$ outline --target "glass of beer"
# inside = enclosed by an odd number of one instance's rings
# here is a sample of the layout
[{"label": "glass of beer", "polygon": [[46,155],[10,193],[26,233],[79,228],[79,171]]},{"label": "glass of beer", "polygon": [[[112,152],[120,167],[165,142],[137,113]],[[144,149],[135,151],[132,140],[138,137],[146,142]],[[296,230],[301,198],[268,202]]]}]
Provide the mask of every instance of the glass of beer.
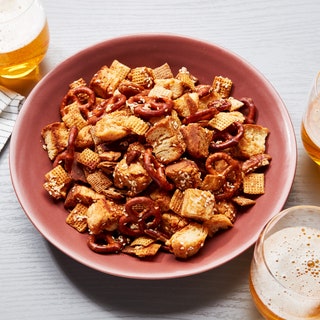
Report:
[{"label": "glass of beer", "polygon": [[48,49],[49,39],[49,31],[46,16],[42,5],[39,0],[0,0],[0,76],[6,78],[20,78],[25,76],[31,72],[37,67],[44,57]]},{"label": "glass of beer", "polygon": [[285,210],[276,215],[265,227],[256,243],[250,271],[250,290],[256,306],[259,311],[265,319],[289,319],[293,320],[310,319],[320,319],[320,207],[312,206],[296,206]]},{"label": "glass of beer", "polygon": [[320,165],[320,71],[316,77],[313,84],[310,92],[307,106],[306,111],[303,118],[301,128],[301,136],[304,147],[311,159]]}]

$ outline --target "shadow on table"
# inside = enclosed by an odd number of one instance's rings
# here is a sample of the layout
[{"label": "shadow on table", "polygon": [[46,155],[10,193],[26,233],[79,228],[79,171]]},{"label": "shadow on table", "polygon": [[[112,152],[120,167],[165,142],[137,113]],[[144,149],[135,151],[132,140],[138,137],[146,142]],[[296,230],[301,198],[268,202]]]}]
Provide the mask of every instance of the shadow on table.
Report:
[{"label": "shadow on table", "polygon": [[288,198],[287,206],[295,205],[299,205],[303,204],[320,206],[320,199],[319,195],[320,185],[320,166],[319,166],[309,158],[304,150],[299,154],[296,173],[292,189]]},{"label": "shadow on table", "polygon": [[200,274],[188,277],[174,279],[160,280],[141,280],[116,277],[98,272],[78,263],[62,253],[51,245],[49,245],[53,255],[62,271],[72,283],[95,303],[104,309],[108,310],[112,309],[121,310],[125,313],[135,314],[156,315],[182,313],[192,313],[206,306],[210,305],[211,307],[223,304],[220,300],[228,300],[232,301],[239,292],[235,292],[235,288],[239,286],[239,282],[243,282],[243,277],[248,278],[249,266],[249,262],[252,255],[252,249],[228,263],[213,270]]}]

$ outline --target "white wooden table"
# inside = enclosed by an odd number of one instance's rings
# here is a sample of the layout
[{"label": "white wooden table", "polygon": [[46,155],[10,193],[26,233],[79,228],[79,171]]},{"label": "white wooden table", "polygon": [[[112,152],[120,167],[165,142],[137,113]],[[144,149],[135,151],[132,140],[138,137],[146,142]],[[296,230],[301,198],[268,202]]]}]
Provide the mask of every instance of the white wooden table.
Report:
[{"label": "white wooden table", "polygon": [[[146,32],[167,32],[194,37],[221,45],[239,54],[262,72],[276,88],[289,110],[296,133],[298,148],[298,166],[292,190],[284,207],[302,204],[320,205],[320,170],[305,154],[300,137],[300,123],[312,78],[320,68],[320,2],[312,0],[297,1],[285,0],[217,0],[195,1],[171,0],[154,1],[142,0],[118,0],[114,1],[96,0],[85,1],[81,0],[45,0],[44,4],[47,12],[51,35],[50,49],[40,69],[39,78],[69,56],[86,47],[106,39],[122,35]],[[170,280],[152,281],[133,280],[115,277],[97,272],[77,263],[59,251],[42,238],[24,214],[17,200],[11,184],[8,166],[9,143],[0,156],[0,319],[14,319],[165,319],[261,319],[252,302],[248,286],[248,274],[252,251],[252,247],[232,261],[216,269],[190,277]],[[0,82],[26,95],[37,81],[30,77],[23,81]]]}]

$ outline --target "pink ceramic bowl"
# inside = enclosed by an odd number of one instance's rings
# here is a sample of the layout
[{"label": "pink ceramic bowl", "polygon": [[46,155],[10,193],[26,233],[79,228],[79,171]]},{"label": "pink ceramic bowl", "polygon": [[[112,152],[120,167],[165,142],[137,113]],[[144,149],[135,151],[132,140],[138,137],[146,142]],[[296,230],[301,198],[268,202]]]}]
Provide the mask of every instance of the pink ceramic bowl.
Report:
[{"label": "pink ceramic bowl", "polygon": [[[81,51],[60,64],[38,83],[27,99],[20,114],[11,138],[10,155],[10,167],[13,186],[23,209],[34,225],[47,240],[66,254],[81,263],[99,271],[118,276],[142,279],[162,279],[193,275],[216,267],[232,259],[250,247],[256,240],[262,228],[270,218],[281,210],[291,189],[296,167],[296,143],[293,128],[287,111],[280,97],[264,76],[240,57],[216,45],[185,37],[170,35],[147,35],[126,36],[105,41]],[[252,97],[258,108],[258,123],[269,128],[271,133],[268,139],[268,151],[273,158],[266,176],[266,193],[258,199],[257,204],[244,214],[240,215],[233,228],[209,240],[199,254],[187,261],[176,260],[172,254],[160,253],[153,261],[143,261],[125,254],[113,255],[102,255],[92,252],[86,245],[87,235],[81,235],[65,223],[66,213],[62,205],[55,204],[43,188],[44,174],[51,169],[51,164],[43,149],[40,134],[42,128],[47,124],[59,119],[59,106],[70,82],[81,77],[89,80],[100,67],[105,64],[109,65],[115,58],[131,67],[144,66],[156,67],[168,61],[174,72],[184,66],[200,79],[201,83],[211,83],[214,75],[222,75],[231,78],[234,84],[233,96],[240,98],[244,96]]]}]

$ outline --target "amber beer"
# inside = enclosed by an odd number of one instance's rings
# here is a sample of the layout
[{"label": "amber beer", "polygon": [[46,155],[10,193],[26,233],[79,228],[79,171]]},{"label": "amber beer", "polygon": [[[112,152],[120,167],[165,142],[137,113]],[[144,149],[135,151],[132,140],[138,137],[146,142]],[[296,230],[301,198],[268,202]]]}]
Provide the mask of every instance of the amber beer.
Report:
[{"label": "amber beer", "polygon": [[304,147],[307,152],[313,161],[314,160],[320,166],[320,97],[314,97],[309,103],[307,111],[302,122],[301,129],[301,136]]},{"label": "amber beer", "polygon": [[[317,145],[312,139],[308,133],[308,132],[304,124],[305,123],[302,123],[301,128],[301,136],[303,144],[305,149],[309,155],[311,159],[319,165],[320,165],[320,144]],[[320,137],[320,133],[319,131],[319,135]]]},{"label": "amber beer", "polygon": [[0,36],[0,76],[7,78],[19,78],[28,74],[36,68],[42,60],[47,52],[49,41],[49,31],[48,26],[43,8],[38,0],[0,0],[0,27],[1,31]]},{"label": "amber beer", "polygon": [[320,80],[320,71],[316,77],[311,88],[308,101],[306,110],[303,117],[301,127],[301,136],[304,147],[306,151],[312,160],[320,166]]}]

